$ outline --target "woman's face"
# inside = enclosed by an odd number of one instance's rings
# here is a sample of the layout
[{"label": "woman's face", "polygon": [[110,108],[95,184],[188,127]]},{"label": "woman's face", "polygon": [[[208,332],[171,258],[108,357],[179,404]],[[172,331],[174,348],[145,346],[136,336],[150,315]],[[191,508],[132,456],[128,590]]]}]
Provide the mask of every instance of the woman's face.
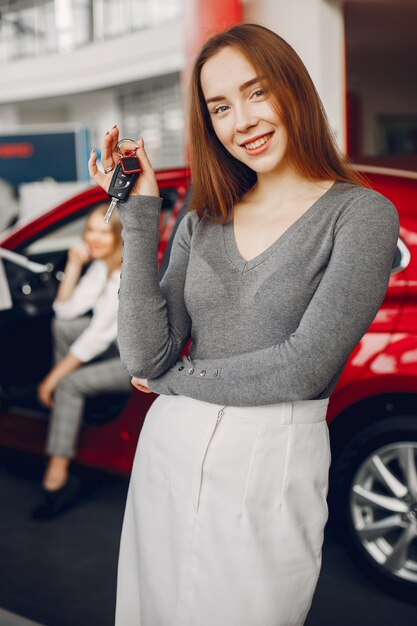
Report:
[{"label": "woman's face", "polygon": [[115,251],[116,244],[114,234],[111,225],[104,223],[102,214],[98,212],[94,212],[88,218],[86,228],[84,235],[84,240],[89,248],[93,259],[97,259],[104,260],[112,256]]},{"label": "woman's face", "polygon": [[285,156],[288,138],[286,129],[273,107],[272,98],[267,91],[266,83],[260,78],[248,60],[237,50],[229,46],[220,50],[203,65],[201,72],[201,85],[215,133],[222,144],[229,153],[258,173],[268,173],[288,167]]}]

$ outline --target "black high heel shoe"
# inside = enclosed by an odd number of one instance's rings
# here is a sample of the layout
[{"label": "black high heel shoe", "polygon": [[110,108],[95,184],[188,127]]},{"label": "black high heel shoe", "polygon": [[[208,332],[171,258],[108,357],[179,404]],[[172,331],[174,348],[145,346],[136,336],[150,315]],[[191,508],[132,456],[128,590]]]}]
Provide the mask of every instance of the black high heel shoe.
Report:
[{"label": "black high heel shoe", "polygon": [[31,514],[32,519],[37,520],[47,520],[59,515],[75,504],[82,490],[82,484],[80,479],[75,476],[69,476],[64,486],[57,490],[50,491],[43,488],[40,502],[32,509]]}]

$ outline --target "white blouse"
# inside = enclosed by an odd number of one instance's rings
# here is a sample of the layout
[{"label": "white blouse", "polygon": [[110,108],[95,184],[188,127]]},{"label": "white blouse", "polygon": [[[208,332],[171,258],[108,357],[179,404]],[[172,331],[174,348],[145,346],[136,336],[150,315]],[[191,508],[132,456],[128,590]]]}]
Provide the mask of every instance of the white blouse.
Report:
[{"label": "white blouse", "polygon": [[117,332],[118,295],[121,269],[114,270],[108,277],[108,268],[104,261],[97,260],[92,262],[88,269],[76,286],[72,295],[68,300],[61,302],[54,301],[53,308],[57,318],[63,320],[70,320],[83,315],[92,310],[93,314],[89,325],[70,347],[70,352],[82,362],[87,362],[98,356],[108,348],[112,342],[116,340]]}]

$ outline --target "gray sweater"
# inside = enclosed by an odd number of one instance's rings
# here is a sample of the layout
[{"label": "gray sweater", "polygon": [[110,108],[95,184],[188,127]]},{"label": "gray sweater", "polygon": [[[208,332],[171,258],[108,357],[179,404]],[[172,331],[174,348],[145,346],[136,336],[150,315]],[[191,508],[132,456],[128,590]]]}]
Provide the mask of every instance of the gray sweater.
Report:
[{"label": "gray sweater", "polygon": [[[211,403],[236,406],[253,406],[287,401],[326,398],[333,391],[351,352],[371,324],[384,298],[388,284],[399,232],[399,218],[395,206],[379,193],[350,183],[336,182],[266,250],[247,263],[238,252],[232,224],[215,224],[190,213],[182,220],[175,237],[169,266],[160,284],[157,263],[160,198],[145,196],[131,197],[119,210],[123,225],[124,254],[120,292],[118,337],[122,361],[132,375],[148,379],[149,388],[160,394],[183,395]],[[178,359],[190,336],[192,340],[189,358]]]}]

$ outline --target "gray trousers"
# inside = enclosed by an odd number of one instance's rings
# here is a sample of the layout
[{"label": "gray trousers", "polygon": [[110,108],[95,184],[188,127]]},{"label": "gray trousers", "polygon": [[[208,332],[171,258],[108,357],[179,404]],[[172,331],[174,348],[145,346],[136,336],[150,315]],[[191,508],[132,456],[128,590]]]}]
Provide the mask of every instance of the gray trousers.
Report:
[{"label": "gray trousers", "polygon": [[[54,393],[54,405],[51,411],[47,440],[46,451],[48,455],[62,456],[70,458],[74,456],[79,433],[81,428],[85,402],[85,397],[114,392],[129,392],[132,388],[130,383],[131,377],[121,362],[116,345],[114,344],[97,359],[81,366],[62,380],[58,385]],[[87,316],[70,320],[53,320],[52,328],[55,363],[67,355],[70,347],[75,340],[89,324],[91,319]]]}]

